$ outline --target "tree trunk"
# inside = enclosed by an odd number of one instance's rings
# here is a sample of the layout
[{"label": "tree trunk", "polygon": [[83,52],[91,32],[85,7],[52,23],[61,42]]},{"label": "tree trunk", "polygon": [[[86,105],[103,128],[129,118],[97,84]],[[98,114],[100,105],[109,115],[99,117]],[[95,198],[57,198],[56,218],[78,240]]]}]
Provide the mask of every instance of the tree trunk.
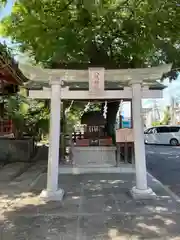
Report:
[{"label": "tree trunk", "polygon": [[4,116],[4,102],[0,103],[0,116],[3,120]]},{"label": "tree trunk", "polygon": [[[115,102],[108,102],[107,105],[107,122],[105,127],[107,134],[107,135],[112,137],[113,144],[117,143],[116,142],[115,139],[115,129],[116,117],[119,107],[119,103],[121,102],[117,101]],[[102,104],[102,110],[103,112],[104,105],[106,104]]]}]

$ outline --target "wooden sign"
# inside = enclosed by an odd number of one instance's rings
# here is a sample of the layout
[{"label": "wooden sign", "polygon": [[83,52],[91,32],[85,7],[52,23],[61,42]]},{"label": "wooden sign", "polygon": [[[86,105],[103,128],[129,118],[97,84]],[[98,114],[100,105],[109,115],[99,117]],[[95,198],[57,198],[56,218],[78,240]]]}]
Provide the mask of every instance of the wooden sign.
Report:
[{"label": "wooden sign", "polygon": [[99,94],[99,93],[104,91],[104,68],[89,68],[89,92],[93,94]]},{"label": "wooden sign", "polygon": [[93,126],[88,125],[84,127],[84,138],[89,138],[87,139],[94,138],[98,138],[103,137],[105,133],[104,132],[104,126],[92,125]]},{"label": "wooden sign", "polygon": [[116,141],[117,143],[124,142],[134,142],[133,129],[125,128],[121,129],[117,129],[116,132]]}]

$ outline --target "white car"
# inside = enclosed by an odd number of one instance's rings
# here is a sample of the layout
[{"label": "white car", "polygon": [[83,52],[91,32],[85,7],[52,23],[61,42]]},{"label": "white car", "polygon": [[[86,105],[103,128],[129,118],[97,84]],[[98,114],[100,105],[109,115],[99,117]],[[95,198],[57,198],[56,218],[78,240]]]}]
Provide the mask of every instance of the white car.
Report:
[{"label": "white car", "polygon": [[180,126],[165,125],[161,125],[159,126],[153,127],[145,130],[144,132],[145,142],[147,144],[160,144],[176,146],[179,145],[180,141]]}]

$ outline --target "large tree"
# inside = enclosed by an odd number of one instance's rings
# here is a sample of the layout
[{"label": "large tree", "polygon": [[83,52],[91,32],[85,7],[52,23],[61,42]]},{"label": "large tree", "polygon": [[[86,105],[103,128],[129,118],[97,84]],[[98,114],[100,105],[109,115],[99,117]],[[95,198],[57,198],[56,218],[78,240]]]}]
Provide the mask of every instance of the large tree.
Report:
[{"label": "large tree", "polygon": [[102,66],[106,68],[130,68],[152,66],[162,63],[173,62],[173,68],[178,68],[180,65],[180,60],[179,56],[180,52],[180,7],[177,0],[78,0],[20,0],[15,3],[11,15],[3,20],[1,26],[2,34],[11,38],[14,42],[19,43],[20,50],[28,52],[34,59],[36,63],[42,63],[45,67],[60,68],[68,67],[71,68],[87,68],[89,65],[94,66]]},{"label": "large tree", "polygon": [[117,67],[125,68],[130,67],[143,67],[147,65],[156,65],[163,62],[173,62],[175,67],[179,66],[180,40],[180,8],[177,0],[96,0],[92,1],[86,0],[24,0],[16,1],[11,15],[3,20],[1,28],[4,35],[11,37],[13,41],[20,43],[20,50],[27,51],[34,57],[36,62],[46,64],[60,66],[65,64],[76,67],[82,67],[82,64],[87,64],[98,65],[112,68]]}]

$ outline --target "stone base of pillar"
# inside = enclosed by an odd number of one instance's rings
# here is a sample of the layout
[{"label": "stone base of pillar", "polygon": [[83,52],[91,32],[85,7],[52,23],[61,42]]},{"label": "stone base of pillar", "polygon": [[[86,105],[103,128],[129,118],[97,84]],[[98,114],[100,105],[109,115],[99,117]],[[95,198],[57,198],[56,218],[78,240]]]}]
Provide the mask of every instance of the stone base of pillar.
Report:
[{"label": "stone base of pillar", "polygon": [[133,187],[131,191],[131,194],[134,199],[138,200],[143,199],[141,200],[146,199],[156,199],[157,196],[156,195],[152,190],[151,188],[145,189],[147,190],[142,190],[138,189],[135,187]]},{"label": "stone base of pillar", "polygon": [[58,189],[58,190],[54,192],[55,191],[50,191],[46,189],[47,190],[43,190],[40,195],[40,198],[46,201],[62,201],[64,194],[64,190],[62,189]]}]

